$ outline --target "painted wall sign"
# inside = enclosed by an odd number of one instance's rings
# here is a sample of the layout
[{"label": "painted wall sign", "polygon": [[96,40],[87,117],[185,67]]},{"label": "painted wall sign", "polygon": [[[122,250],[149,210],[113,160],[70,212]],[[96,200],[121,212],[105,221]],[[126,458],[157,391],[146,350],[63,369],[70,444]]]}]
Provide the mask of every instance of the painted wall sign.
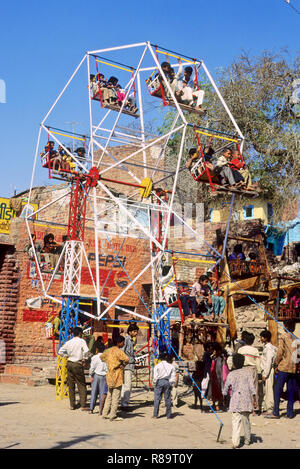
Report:
[{"label": "painted wall sign", "polygon": [[24,309],[23,312],[23,321],[26,322],[47,322],[48,318],[53,315],[53,311],[35,310],[28,309]]},{"label": "painted wall sign", "polygon": [[[10,206],[10,198],[0,198],[0,233],[9,234],[10,230],[10,225],[11,219],[15,218],[17,214]],[[28,204],[24,201],[22,204],[22,210],[20,216],[24,217],[26,213],[28,214],[32,213],[38,209],[38,204]]]}]

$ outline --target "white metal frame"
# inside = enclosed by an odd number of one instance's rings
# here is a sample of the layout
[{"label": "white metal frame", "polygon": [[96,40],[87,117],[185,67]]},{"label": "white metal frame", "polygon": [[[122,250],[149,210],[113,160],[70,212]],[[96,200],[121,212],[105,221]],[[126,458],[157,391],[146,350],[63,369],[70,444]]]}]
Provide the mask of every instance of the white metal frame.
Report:
[{"label": "white metal frame", "polygon": [[[123,295],[150,269],[153,283],[153,298],[154,308],[160,296],[155,293],[160,290],[159,279],[159,269],[166,247],[171,217],[175,213],[173,208],[177,182],[184,150],[185,137],[188,123],[184,113],[176,99],[157,58],[153,47],[149,41],[144,42],[95,50],[87,52],[74,71],[42,121],[39,129],[29,193],[29,204],[31,199],[35,173],[37,168],[39,149],[41,142],[41,132],[45,132],[71,156],[83,172],[88,172],[91,167],[97,166],[102,177],[109,176],[110,172],[117,169],[127,173],[135,184],[141,184],[141,179],[135,172],[135,156],[142,155],[143,178],[150,177],[156,185],[157,173],[164,172],[169,174],[165,178],[174,177],[174,183],[169,202],[162,201],[154,191],[153,198],[161,202],[160,208],[167,213],[165,230],[162,244],[156,239],[151,227],[150,218],[148,227],[143,226],[135,217],[122,200],[117,198],[103,181],[99,180],[98,187],[102,189],[113,208],[121,211],[128,217],[131,226],[142,233],[149,241],[149,261],[121,293],[112,301],[104,301],[100,294],[101,290],[99,271],[99,227],[103,211],[100,207],[100,199],[96,188],[90,191],[88,197],[93,213],[94,232],[96,263],[96,278],[93,278],[92,271],[82,242],[67,242],[61,255],[59,262],[65,257],[65,277],[62,295],[80,295],[80,285],[81,271],[83,259],[88,265],[97,302],[97,314],[96,318],[100,319],[112,308],[122,302]],[[135,81],[137,89],[137,100],[140,128],[134,132],[117,130],[119,121],[123,117],[124,101],[112,124],[108,122],[114,111],[103,108],[99,114],[100,103],[95,110],[90,91],[91,57],[106,53],[121,52],[125,54],[128,49],[136,51],[137,65],[134,74],[126,86],[126,99],[129,95]],[[89,116],[89,138],[88,153],[85,165],[67,150],[59,138],[48,129],[48,122],[53,110],[71,84],[73,79],[81,68],[86,65],[87,71],[87,96]],[[141,77],[154,70],[158,70],[175,106],[175,116],[170,130],[161,136],[157,136],[149,142],[145,130],[145,114],[144,109],[145,95],[149,99],[148,90],[141,85],[146,81]],[[169,139],[178,132],[182,132],[179,153],[176,164],[176,169],[172,174],[160,168],[161,159],[164,155]],[[201,67],[222,103],[231,123],[241,139],[243,144],[244,138],[236,122],[206,66],[202,60],[196,60],[198,71]],[[118,160],[114,155],[110,145],[116,143],[133,147],[131,152],[125,157]],[[51,287],[56,269],[47,288],[43,280],[42,275],[35,256],[38,272],[44,296],[60,303],[60,299],[50,293]],[[161,152],[154,167],[147,164],[147,149],[161,144]],[[200,234],[177,214],[177,218],[190,229],[193,236],[205,244]],[[40,213],[53,203],[57,202],[60,198],[41,208],[26,218],[27,229],[30,234],[29,220],[32,216]],[[148,317],[127,310],[127,312],[145,321],[153,321]],[[102,162],[105,154],[112,160],[111,164]],[[152,242],[158,249],[158,253],[152,254]],[[138,202],[145,205],[149,204],[149,200],[143,199]],[[191,61],[183,59],[182,65],[190,65]],[[96,158],[95,151],[101,153],[100,158]],[[215,250],[216,258],[220,259],[220,254]],[[179,63],[173,63],[173,68],[179,67]],[[152,66],[143,63],[151,60]],[[101,304],[106,306],[102,313]],[[104,144],[99,143],[101,139],[105,140]]]}]

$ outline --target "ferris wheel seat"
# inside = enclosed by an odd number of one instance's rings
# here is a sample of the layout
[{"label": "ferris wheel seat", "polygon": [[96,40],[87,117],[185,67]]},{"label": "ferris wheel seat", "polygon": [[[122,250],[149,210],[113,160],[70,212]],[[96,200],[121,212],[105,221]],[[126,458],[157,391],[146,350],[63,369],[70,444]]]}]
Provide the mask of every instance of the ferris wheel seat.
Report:
[{"label": "ferris wheel seat", "polygon": [[[165,105],[168,105],[172,107],[178,107],[175,105],[179,105],[180,108],[191,113],[194,113],[200,116],[204,116],[206,114],[206,110],[196,108],[196,107],[184,104],[179,102],[175,103],[172,99],[168,98],[165,97]],[[153,96],[161,99],[163,98],[160,83],[157,76],[155,79],[151,81],[147,81],[147,83],[148,89],[152,97]]]},{"label": "ferris wheel seat", "polygon": [[157,76],[153,79],[150,79],[146,80],[147,86],[149,91],[152,96],[154,96],[162,98],[161,88],[161,84],[159,78],[159,76]]},{"label": "ferris wheel seat", "polygon": [[[102,101],[99,94],[99,91],[90,99],[101,102],[102,107],[108,109],[115,111],[120,112],[120,106],[112,104],[102,103]],[[129,109],[127,109],[124,107],[122,111],[123,114],[129,115],[133,117],[138,118],[139,116],[137,113],[137,112],[138,111],[134,112]]]},{"label": "ferris wheel seat", "polygon": [[[185,110],[189,112],[190,113],[194,113],[200,116],[204,116],[206,114],[206,110],[201,109],[197,109],[196,107],[177,102],[177,103],[182,110]],[[176,107],[176,105],[174,101],[173,100],[169,100],[168,103],[169,106]]]}]

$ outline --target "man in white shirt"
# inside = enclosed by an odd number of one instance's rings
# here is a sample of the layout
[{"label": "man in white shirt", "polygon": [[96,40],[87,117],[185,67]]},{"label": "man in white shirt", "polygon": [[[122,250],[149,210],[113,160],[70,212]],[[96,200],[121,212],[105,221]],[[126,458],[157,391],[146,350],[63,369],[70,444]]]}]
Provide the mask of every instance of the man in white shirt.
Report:
[{"label": "man in white shirt", "polygon": [[172,418],[171,413],[172,404],[171,393],[171,388],[174,384],[176,380],[176,374],[174,366],[172,364],[172,357],[167,354],[162,354],[160,357],[161,362],[157,364],[154,368],[153,376],[154,392],[154,411],[153,418],[158,418],[159,407],[163,393],[164,397],[166,409],[166,415],[168,419]]},{"label": "man in white shirt", "polygon": [[201,105],[203,101],[204,94],[204,90],[198,90],[197,87],[195,89],[195,80],[191,78],[193,73],[192,67],[188,66],[184,68],[184,75],[180,77],[177,77],[177,86],[176,95],[178,98],[179,102],[192,106],[194,102],[194,95],[197,99],[195,109],[201,109]]},{"label": "man in white shirt", "polygon": [[101,356],[104,350],[102,349],[101,344],[96,344],[96,354],[92,357],[90,367],[89,374],[92,378],[91,391],[90,409],[89,413],[92,414],[96,404],[97,397],[99,396],[99,415],[101,415],[108,390],[106,379],[107,369],[106,363],[101,361]]},{"label": "man in white shirt", "polygon": [[76,410],[75,395],[75,383],[77,386],[80,398],[80,404],[81,410],[90,410],[86,405],[87,394],[84,370],[84,364],[89,355],[89,350],[84,339],[82,339],[83,332],[80,327],[75,327],[73,331],[74,337],[61,346],[58,352],[59,356],[68,357],[67,367],[68,383],[69,390],[70,410]]},{"label": "man in white shirt", "polygon": [[262,410],[265,415],[271,414],[273,410],[274,404],[274,394],[273,390],[274,378],[274,363],[277,351],[277,347],[273,346],[271,343],[271,335],[270,331],[266,330],[260,333],[261,342],[262,342],[264,346],[260,361],[260,365],[262,378],[263,394]]}]

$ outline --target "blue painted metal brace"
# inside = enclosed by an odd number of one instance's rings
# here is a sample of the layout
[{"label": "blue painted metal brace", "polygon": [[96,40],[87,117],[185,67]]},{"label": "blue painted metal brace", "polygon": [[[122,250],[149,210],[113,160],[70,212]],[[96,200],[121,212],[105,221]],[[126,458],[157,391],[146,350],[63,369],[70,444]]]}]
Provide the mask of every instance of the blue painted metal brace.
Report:
[{"label": "blue painted metal brace", "polygon": [[160,353],[163,352],[171,353],[171,338],[170,315],[170,311],[162,318],[167,309],[166,305],[164,303],[160,303],[158,308],[154,311],[154,358],[158,359]]},{"label": "blue painted metal brace", "polygon": [[59,341],[59,348],[69,340],[73,335],[71,329],[77,326],[78,322],[79,302],[79,297],[70,296],[62,298],[61,318],[61,323]]}]

